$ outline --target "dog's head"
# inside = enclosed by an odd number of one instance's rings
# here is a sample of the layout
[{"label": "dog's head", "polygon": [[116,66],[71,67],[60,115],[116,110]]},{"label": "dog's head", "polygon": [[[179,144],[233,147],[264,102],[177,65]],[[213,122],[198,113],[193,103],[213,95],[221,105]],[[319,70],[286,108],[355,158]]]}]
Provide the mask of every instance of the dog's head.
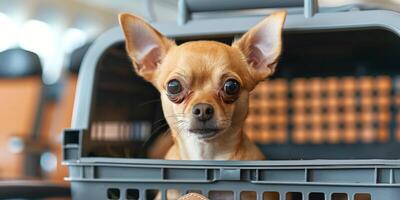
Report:
[{"label": "dog's head", "polygon": [[178,46],[172,41],[168,39],[141,19],[129,14],[121,14],[119,18],[126,40],[126,47],[128,54],[132,61],[137,74],[153,84],[160,92],[165,117],[172,131],[178,134],[189,134],[203,141],[207,141],[226,134],[236,133],[241,129],[248,111],[248,100],[249,92],[253,90],[257,83],[263,80],[274,72],[281,49],[281,34],[286,12],[276,12],[259,23],[230,46],[222,43],[210,41],[202,41],[188,42]]}]

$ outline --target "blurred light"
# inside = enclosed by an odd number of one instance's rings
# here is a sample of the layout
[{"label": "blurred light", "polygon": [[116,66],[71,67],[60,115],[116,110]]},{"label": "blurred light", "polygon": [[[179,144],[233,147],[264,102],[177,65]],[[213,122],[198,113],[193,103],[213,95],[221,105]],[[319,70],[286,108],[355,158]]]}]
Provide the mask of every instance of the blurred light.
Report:
[{"label": "blurred light", "polygon": [[40,160],[40,164],[41,168],[45,171],[50,172],[55,170],[57,166],[57,158],[53,153],[49,152],[45,152],[41,155]]},{"label": "blurred light", "polygon": [[71,52],[85,44],[87,40],[87,34],[83,31],[79,29],[75,28],[68,28],[62,38],[62,45],[65,52],[66,53],[71,53]]},{"label": "blurred light", "polygon": [[52,52],[47,55],[48,56],[43,57],[43,82],[46,84],[50,85],[56,83],[59,79],[61,75],[63,63],[63,51],[59,49],[57,49]]},{"label": "blurred light", "polygon": [[76,16],[76,20],[77,19],[73,24],[73,28],[74,27],[81,30],[85,32],[89,39],[90,38],[94,37],[101,33],[101,32],[103,29],[103,24],[99,21],[102,21],[98,19],[102,16],[96,16],[90,15],[86,13],[81,13]]},{"label": "blurred light", "polygon": [[2,13],[0,13],[0,52],[5,50],[17,44],[18,38],[18,31],[17,26],[10,17]]},{"label": "blurred light", "polygon": [[10,138],[8,144],[8,148],[10,152],[15,153],[20,153],[24,150],[25,144],[24,146],[24,141],[19,137],[14,136]]},{"label": "blurred light", "polygon": [[60,76],[61,72],[62,62],[62,52],[61,47],[58,46],[56,31],[48,24],[42,21],[36,20],[29,20],[22,25],[20,32],[19,44],[22,48],[33,52],[38,54],[41,58],[43,67],[43,80],[45,84],[52,84],[56,82]]},{"label": "blurred light", "polygon": [[30,20],[22,25],[20,32],[20,38],[19,43],[21,47],[25,49],[36,53],[44,57],[49,55],[55,48],[54,42],[55,38],[55,35],[51,27],[46,23],[41,21],[35,20]]}]

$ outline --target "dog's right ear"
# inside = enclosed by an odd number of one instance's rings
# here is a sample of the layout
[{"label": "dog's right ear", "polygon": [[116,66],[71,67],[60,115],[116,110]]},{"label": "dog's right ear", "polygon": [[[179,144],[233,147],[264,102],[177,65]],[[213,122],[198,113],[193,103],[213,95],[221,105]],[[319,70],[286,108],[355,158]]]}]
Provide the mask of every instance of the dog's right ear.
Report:
[{"label": "dog's right ear", "polygon": [[279,56],[280,56],[282,47],[282,30],[285,20],[287,13],[286,11],[279,11],[272,14],[260,22],[246,33],[237,41],[234,42],[232,46],[239,49],[244,55],[248,63],[251,67],[251,71],[255,80],[259,81],[264,80],[268,76],[272,74],[275,70]]},{"label": "dog's right ear", "polygon": [[132,59],[137,74],[141,76],[145,79],[151,82],[154,80],[155,73],[158,68],[160,63],[170,48],[176,44],[173,41],[169,40],[142,19],[136,16],[127,13],[119,14],[119,22],[121,26],[125,36],[126,42],[126,49],[130,58]]}]

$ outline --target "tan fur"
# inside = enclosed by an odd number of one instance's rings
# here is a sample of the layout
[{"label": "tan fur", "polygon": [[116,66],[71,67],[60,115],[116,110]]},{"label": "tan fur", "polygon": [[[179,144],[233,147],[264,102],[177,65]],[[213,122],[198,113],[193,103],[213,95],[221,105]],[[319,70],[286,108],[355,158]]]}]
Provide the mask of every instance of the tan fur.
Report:
[{"label": "tan fur", "polygon": [[[252,78],[250,68],[244,68],[245,62],[244,57],[240,51],[229,46],[220,43],[209,41],[202,41],[200,42],[189,42],[177,47],[173,47],[165,58],[160,68],[158,81],[154,83],[161,92],[165,92],[163,86],[165,80],[170,80],[170,76],[176,76],[175,72],[183,73],[186,77],[178,77],[184,79],[190,79],[192,83],[191,88],[196,91],[190,99],[185,100],[182,104],[178,105],[171,104],[169,100],[166,96],[162,96],[163,107],[165,115],[169,124],[177,123],[173,118],[168,116],[178,113],[189,113],[193,105],[201,102],[205,102],[214,106],[217,115],[219,119],[231,118],[232,122],[226,125],[227,130],[215,139],[206,143],[212,143],[215,153],[219,153],[229,151],[230,155],[223,156],[222,159],[231,160],[259,160],[264,158],[260,152],[241,130],[244,120],[247,115],[248,107],[248,91],[252,90],[256,83]],[[216,89],[215,87],[220,81],[220,77],[225,73],[232,73],[238,77],[246,90],[236,102],[232,105],[221,104],[220,99],[210,94],[214,94]],[[171,133],[175,140],[175,144],[166,155],[165,159],[192,159],[187,153],[186,148],[182,143],[184,143],[177,130],[171,127]],[[205,159],[216,159],[219,155],[214,155]],[[228,66],[229,70],[222,68],[218,68],[215,66]]]},{"label": "tan fur", "polygon": [[[259,23],[231,46],[213,41],[202,41],[188,42],[178,46],[174,42],[169,40],[138,17],[128,14],[120,14],[119,19],[126,38],[126,48],[138,74],[153,84],[160,92],[162,105],[165,117],[169,125],[173,141],[173,145],[166,154],[165,159],[176,160],[261,160],[265,158],[259,149],[249,139],[242,130],[243,125],[248,113],[249,94],[259,82],[263,80],[275,71],[276,63],[281,51],[281,31],[287,12],[276,12]],[[214,117],[220,130],[214,137],[206,139],[200,139],[197,133],[190,132],[188,127],[192,118],[192,111],[194,104],[205,103],[211,105],[214,109]],[[220,95],[224,82],[229,79],[234,79],[239,82],[241,87],[238,98],[232,103],[226,103]],[[183,101],[179,103],[173,102],[168,98],[166,88],[169,81],[177,78],[185,89]]]}]

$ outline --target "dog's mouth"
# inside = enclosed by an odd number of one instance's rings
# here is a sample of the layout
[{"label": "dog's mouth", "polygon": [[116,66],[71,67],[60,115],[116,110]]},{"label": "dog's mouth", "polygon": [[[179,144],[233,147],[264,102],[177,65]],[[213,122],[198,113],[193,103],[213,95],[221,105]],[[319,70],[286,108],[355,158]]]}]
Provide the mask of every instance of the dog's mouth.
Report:
[{"label": "dog's mouth", "polygon": [[197,134],[197,136],[201,139],[211,139],[215,137],[222,129],[214,128],[196,128],[192,129],[189,129],[190,132]]}]

